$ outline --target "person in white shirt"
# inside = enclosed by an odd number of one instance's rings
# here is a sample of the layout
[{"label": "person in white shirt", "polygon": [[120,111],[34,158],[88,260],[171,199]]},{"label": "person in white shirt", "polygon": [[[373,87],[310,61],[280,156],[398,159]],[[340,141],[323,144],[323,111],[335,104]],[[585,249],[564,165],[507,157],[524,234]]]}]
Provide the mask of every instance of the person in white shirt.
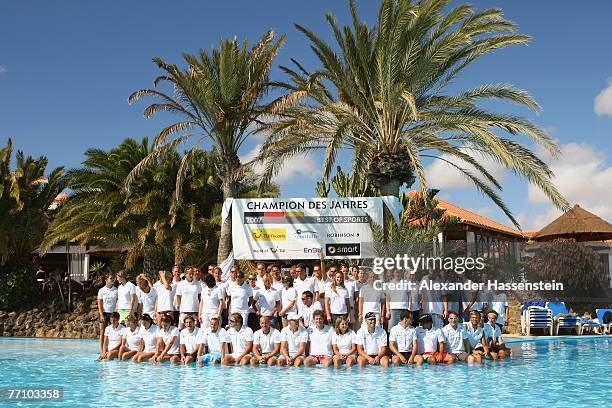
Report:
[{"label": "person in white shirt", "polygon": [[102,351],[99,356],[98,361],[106,359],[111,360],[118,356],[120,348],[124,326],[119,323],[119,319],[120,317],[118,312],[112,312],[110,318],[110,324],[105,329],[104,336],[105,338]]},{"label": "person in white shirt", "polygon": [[197,362],[198,366],[210,364],[220,364],[222,360],[222,348],[227,354],[227,347],[225,346],[226,336],[226,330],[220,327],[220,316],[212,316],[209,322],[209,327],[199,331],[198,341],[198,353]]},{"label": "person in white shirt", "polygon": [[257,312],[260,317],[268,317],[269,323],[276,327],[281,327],[276,318],[276,314],[281,310],[281,293],[272,287],[272,278],[267,273],[262,280],[263,287],[254,294],[254,298],[257,308]]},{"label": "person in white shirt", "polygon": [[483,328],[480,323],[481,319],[479,311],[471,311],[469,317],[471,319],[463,324],[468,342],[471,350],[471,354],[475,363],[481,364],[484,353],[484,348],[486,345]]},{"label": "person in white shirt", "polygon": [[328,322],[330,322],[335,326],[336,319],[340,316],[346,317],[350,325],[351,321],[351,317],[349,313],[351,309],[350,302],[349,292],[344,285],[344,275],[338,271],[334,276],[331,286],[326,289],[325,294],[325,310]]},{"label": "person in white shirt", "polygon": [[186,365],[197,360],[198,348],[197,341],[199,329],[195,325],[195,321],[191,316],[187,316],[184,321],[185,328],[180,331],[180,348],[179,346],[181,363]]},{"label": "person in white shirt", "polygon": [[451,363],[449,362],[454,358],[445,352],[445,342],[446,340],[441,330],[442,329],[433,329],[433,320],[431,316],[426,314],[419,318],[420,325],[416,329],[418,345],[418,351],[426,362],[431,365],[434,365],[441,362]]},{"label": "person in white shirt", "polygon": [[397,270],[392,270],[390,273],[390,279],[388,283],[395,286],[389,286],[385,293],[386,305],[385,310],[386,314],[386,318],[388,321],[388,327],[394,327],[399,321],[401,312],[409,309],[409,302],[410,292],[401,286],[401,273]]},{"label": "person in white shirt", "polygon": [[470,354],[469,341],[464,327],[458,324],[458,313],[454,311],[449,311],[448,316],[449,324],[445,326],[442,330],[446,340],[446,344],[447,352],[453,357],[453,361],[464,361],[471,365],[474,363],[474,357]]},{"label": "person in white shirt", "polygon": [[265,275],[266,277],[266,267],[264,263],[262,262],[258,262],[256,266],[257,273],[256,280],[256,286],[260,288],[264,287],[263,279]]},{"label": "person in white shirt", "polygon": [[157,296],[154,314],[151,317],[155,316],[157,322],[157,326],[161,328],[161,319],[165,316],[169,316],[174,322],[175,316],[175,307],[176,285],[172,280],[172,274],[167,271],[159,271],[159,281],[153,286],[157,293]]},{"label": "person in white shirt", "polygon": [[348,310],[349,319],[348,319],[355,330],[356,330],[361,326],[356,324],[355,308],[356,302],[355,298],[359,296],[358,295],[356,287],[356,282],[350,274],[349,268],[346,264],[342,264],[339,271],[343,274],[344,282],[344,286],[347,290],[349,294],[349,312]]},{"label": "person in white shirt", "polygon": [[398,366],[404,364],[415,364],[419,366],[423,364],[423,358],[418,353],[418,343],[415,329],[411,327],[412,317],[412,313],[407,310],[400,312],[400,319],[399,323],[391,328],[389,339],[389,347],[392,354],[392,361],[394,366]]},{"label": "person in white shirt", "polygon": [[253,347],[254,334],[251,328],[245,325],[241,313],[232,313],[229,318],[229,329],[226,333],[226,337],[224,342],[230,347],[230,353],[226,354],[222,346],[222,365],[230,365],[239,364],[243,366],[249,364],[251,359],[251,354]]},{"label": "person in white shirt", "polygon": [[346,363],[347,367],[350,367],[357,362],[357,358],[356,353],[357,353],[356,334],[349,326],[347,319],[341,316],[336,321],[334,329],[334,333],[332,333],[332,348],[334,353],[333,358],[334,367],[339,368],[342,364]]},{"label": "person in white shirt", "polygon": [[176,293],[176,299],[177,307],[180,313],[179,322],[179,329],[183,329],[183,322],[185,317],[189,315],[195,320],[198,318],[199,304],[200,302],[201,286],[194,278],[194,272],[193,268],[189,267],[185,269],[185,280],[181,281],[177,286]]},{"label": "person in white shirt", "polygon": [[[431,316],[433,323],[433,329],[441,329],[443,326],[444,320],[447,316],[448,312],[448,301],[442,290],[430,290],[426,288],[421,290],[423,313]],[[428,269],[428,274],[423,277],[419,284],[419,287],[424,287],[421,285],[425,282],[442,283],[438,271],[432,269]]]},{"label": "person in white shirt", "polygon": [[255,366],[260,364],[265,365],[272,366],[277,363],[277,357],[280,352],[280,331],[270,326],[270,317],[261,315],[259,324],[261,328],[254,333],[253,348],[253,357],[251,360],[251,365]]},{"label": "person in white shirt", "polygon": [[252,295],[253,301],[249,303],[248,311],[247,326],[251,328],[254,332],[259,329],[259,318],[258,316],[259,312],[256,306],[257,299],[259,298],[259,292],[263,287],[256,286],[257,276],[254,274],[249,274],[247,278],[247,282],[250,287],[252,291]]},{"label": "person in white shirt", "polygon": [[139,332],[138,321],[134,316],[128,316],[126,319],[126,327],[123,329],[121,345],[119,351],[118,358],[120,361],[124,361],[130,359],[138,353],[141,341],[141,337]]},{"label": "person in white shirt", "polygon": [[99,289],[97,297],[98,310],[99,314],[100,344],[100,353],[103,353],[104,337],[105,328],[110,324],[110,317],[112,313],[116,311],[118,296],[117,288],[113,286],[115,279],[113,274],[108,274],[105,278],[105,286]]},{"label": "person in white shirt", "polygon": [[236,280],[235,284],[230,284],[228,288],[227,294],[229,298],[229,310],[230,314],[241,313],[243,325],[247,326],[249,313],[249,308],[254,305],[254,295],[252,287],[244,281],[244,274],[238,271],[236,274]]},{"label": "person in white shirt", "polygon": [[386,303],[385,292],[380,289],[376,289],[374,286],[374,282],[377,278],[373,271],[368,272],[368,282],[361,286],[358,296],[358,318],[359,324],[365,326],[366,324],[364,317],[367,313],[372,312],[376,315],[377,325],[382,325],[384,321]]},{"label": "person in white shirt", "polygon": [[141,324],[139,329],[140,345],[138,353],[131,360],[136,363],[152,360],[156,354],[157,348],[157,342],[158,326],[153,324],[153,320],[150,316],[145,314],[141,317],[140,322]]},{"label": "person in white shirt", "polygon": [[272,287],[276,289],[280,293],[284,287],[282,279],[280,267],[278,265],[274,264],[271,269],[271,273],[270,274],[272,278]]},{"label": "person in white shirt", "polygon": [[304,366],[309,367],[318,364],[322,364],[323,368],[327,368],[332,365],[333,361],[332,336],[334,331],[331,327],[324,324],[324,315],[322,310],[316,310],[313,315],[314,324],[308,328],[309,348],[309,356],[304,359]]},{"label": "person in white shirt", "polygon": [[290,313],[297,313],[297,292],[293,286],[293,278],[289,276],[283,277],[283,283],[284,287],[281,293],[281,304],[282,308],[278,315],[282,318],[282,323],[283,327],[286,327],[288,323],[286,316]]},{"label": "person in white shirt", "polygon": [[201,328],[205,328],[209,326],[210,319],[214,316],[221,316],[224,305],[224,296],[222,291],[218,286],[213,275],[209,274],[205,274],[203,277],[203,283],[200,300],[198,319],[201,324]]},{"label": "person in white shirt", "polygon": [[286,365],[298,367],[303,363],[306,352],[306,347],[308,340],[308,334],[307,330],[299,326],[299,318],[297,314],[292,312],[287,315],[288,325],[281,330],[281,355],[278,359],[278,363],[281,367]]},{"label": "person in white shirt", "polygon": [[136,312],[138,302],[136,292],[136,286],[131,282],[126,279],[126,275],[124,271],[117,272],[117,279],[119,283],[118,289],[118,295],[117,310],[120,316],[120,322],[123,322],[127,316]]},{"label": "person in white shirt", "polygon": [[312,278],[314,282],[315,286],[315,292],[313,292],[313,300],[316,293],[320,294],[317,301],[321,306],[321,310],[323,310],[324,304],[324,295],[326,287],[325,282],[323,278],[322,271],[322,262],[321,265],[313,265],[313,271]]},{"label": "person in white shirt", "polygon": [[506,358],[510,353],[510,350],[506,347],[501,334],[501,330],[496,323],[498,316],[497,312],[492,311],[487,314],[488,322],[483,325],[483,328],[485,344],[484,348],[485,358],[488,356],[494,360]]},{"label": "person in white shirt", "polygon": [[157,292],[152,286],[150,279],[147,275],[143,273],[137,276],[136,280],[137,286],[137,296],[138,300],[137,311],[137,316],[141,317],[144,313],[154,317],[156,302],[157,304]]},{"label": "person in white shirt", "polygon": [[321,306],[319,302],[314,302],[314,297],[313,293],[309,291],[306,291],[301,294],[302,300],[302,304],[298,310],[298,315],[300,318],[300,326],[306,328],[307,328],[313,324],[313,313],[317,310],[322,310]]},{"label": "person in white shirt", "polygon": [[357,345],[358,355],[357,362],[360,368],[370,365],[380,365],[385,368],[388,367],[389,361],[387,354],[388,349],[387,334],[385,330],[380,326],[376,326],[376,317],[374,313],[370,312],[365,317],[366,323],[366,327],[360,328],[357,332],[355,341]]},{"label": "person in white shirt", "polygon": [[505,293],[496,291],[492,291],[491,296],[491,301],[489,309],[491,311],[495,311],[498,315],[496,323],[500,328],[503,333],[504,328],[508,323],[508,305],[507,298]]},{"label": "person in white shirt", "polygon": [[179,329],[172,325],[172,319],[165,315],[161,320],[161,329],[157,332],[158,343],[156,355],[152,358],[157,363],[161,363],[168,360],[173,364],[177,364],[180,362],[179,347],[180,336]]},{"label": "person in white shirt", "polygon": [[311,277],[307,277],[307,272],[305,268],[302,264],[298,264],[295,268],[295,272],[297,277],[293,282],[293,286],[297,292],[297,304],[298,308],[302,303],[301,298],[302,292],[309,291],[314,294],[316,302],[318,299],[318,288],[315,280]]}]

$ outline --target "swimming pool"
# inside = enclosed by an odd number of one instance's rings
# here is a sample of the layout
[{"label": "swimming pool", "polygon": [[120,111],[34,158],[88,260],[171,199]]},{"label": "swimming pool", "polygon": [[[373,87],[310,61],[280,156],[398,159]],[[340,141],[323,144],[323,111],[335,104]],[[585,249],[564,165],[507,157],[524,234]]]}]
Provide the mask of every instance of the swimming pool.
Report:
[{"label": "swimming pool", "polygon": [[[253,369],[249,367],[178,367],[112,362],[96,363],[97,342],[72,340],[0,339],[0,387],[26,386],[31,387],[64,386],[64,402],[49,403],[46,406],[207,406],[289,406],[388,406],[395,407],[411,404],[422,406],[545,406],[601,406],[612,397],[609,380],[612,364],[611,356],[612,337],[576,337],[553,340],[524,341],[511,343],[514,355],[511,360],[486,364],[482,367],[468,367],[463,364],[447,367],[442,366],[414,368],[371,368],[346,370],[266,367]],[[0,404],[6,406],[41,406],[31,402]]]}]

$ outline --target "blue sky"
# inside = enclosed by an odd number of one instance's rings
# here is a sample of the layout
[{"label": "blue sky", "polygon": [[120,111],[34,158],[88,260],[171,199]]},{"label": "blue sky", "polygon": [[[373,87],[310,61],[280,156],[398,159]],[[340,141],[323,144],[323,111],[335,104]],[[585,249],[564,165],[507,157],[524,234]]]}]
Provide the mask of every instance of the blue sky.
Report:
[{"label": "blue sky", "polygon": [[[0,144],[12,137],[16,147],[36,156],[47,155],[52,166],[78,167],[86,149],[92,147],[111,148],[126,137],[152,136],[174,118],[166,115],[144,120],[142,113],[145,103],[128,106],[126,97],[136,89],[149,86],[158,72],[150,59],[156,56],[179,63],[183,52],[196,52],[199,48],[210,49],[221,37],[258,38],[269,28],[288,36],[275,65],[288,64],[291,56],[310,68],[316,68],[316,62],[304,37],[292,27],[297,22],[330,38],[323,14],[330,10],[341,24],[349,23],[347,2],[341,1],[232,1],[225,2],[168,1],[98,2],[65,1],[59,2],[3,2],[0,6]],[[533,36],[530,46],[507,49],[488,56],[475,64],[453,85],[457,89],[486,83],[508,82],[531,92],[544,109],[538,116],[506,104],[495,108],[528,116],[547,129],[560,144],[565,155],[562,159],[549,162],[558,175],[555,181],[571,203],[578,203],[612,222],[612,86],[608,79],[612,77],[612,45],[607,27],[612,10],[612,2],[601,0],[578,5],[574,2],[542,1],[479,0],[470,2],[478,8],[497,6],[503,8],[506,17],[518,23],[521,32]],[[526,229],[540,227],[558,214],[550,204],[524,182],[492,165],[490,169],[504,180],[503,197]],[[429,183],[442,189],[440,197],[506,223],[502,214],[486,199],[445,168],[433,165],[429,169]],[[283,196],[311,196],[320,172],[317,157],[296,159],[280,178]],[[378,1],[357,1],[361,17],[372,24],[376,18]],[[248,156],[256,145],[256,140],[246,145],[242,155]],[[275,67],[273,77],[283,78]]]}]

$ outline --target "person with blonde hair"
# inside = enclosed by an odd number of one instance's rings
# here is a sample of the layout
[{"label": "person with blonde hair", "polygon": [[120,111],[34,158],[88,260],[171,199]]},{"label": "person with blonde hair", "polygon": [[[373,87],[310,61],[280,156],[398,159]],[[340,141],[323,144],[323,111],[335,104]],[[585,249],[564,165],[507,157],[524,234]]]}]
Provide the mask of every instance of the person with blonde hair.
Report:
[{"label": "person with blonde hair", "polygon": [[138,320],[133,316],[128,316],[125,321],[127,326],[123,330],[121,344],[119,351],[118,358],[121,362],[130,359],[138,353],[142,337],[141,337],[138,325]]},{"label": "person with blonde hair", "polygon": [[262,279],[263,286],[258,290],[254,296],[254,299],[258,308],[258,313],[260,317],[268,317],[271,323],[276,327],[280,327],[280,322],[278,322],[276,316],[281,307],[281,293],[272,287],[272,280],[271,275],[265,274]]},{"label": "person with blonde hair", "polygon": [[328,322],[335,326],[336,319],[341,316],[346,317],[350,325],[351,322],[349,312],[351,307],[349,293],[344,284],[344,277],[343,273],[338,271],[335,274],[330,287],[327,288],[325,292],[325,310]]},{"label": "person with blonde hair", "polygon": [[138,302],[137,309],[137,316],[139,317],[145,314],[154,315],[156,302],[157,302],[157,292],[153,286],[151,277],[145,273],[141,273],[136,279],[137,288],[136,290]]},{"label": "person with blonde hair", "polygon": [[335,320],[336,322],[332,336],[333,362],[335,368],[339,368],[343,364],[345,364],[349,367],[356,363],[357,359],[356,354],[357,351],[356,336],[355,332],[350,328],[346,317],[341,316]]}]

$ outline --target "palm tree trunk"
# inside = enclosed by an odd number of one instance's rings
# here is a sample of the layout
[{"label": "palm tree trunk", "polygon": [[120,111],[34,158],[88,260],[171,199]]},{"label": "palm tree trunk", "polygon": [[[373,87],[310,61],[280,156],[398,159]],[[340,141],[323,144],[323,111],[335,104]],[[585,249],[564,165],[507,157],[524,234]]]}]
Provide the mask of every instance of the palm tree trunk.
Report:
[{"label": "palm tree trunk", "polygon": [[381,196],[394,196],[399,197],[399,193],[401,182],[398,180],[392,180],[380,186],[380,192]]},{"label": "palm tree trunk", "polygon": [[[232,249],[232,221],[231,210],[229,215],[221,227],[218,250],[217,265],[221,265],[221,263],[227,259]],[[228,198],[234,198],[237,193],[237,187],[235,183],[231,182],[224,182],[222,186],[224,200]]]}]

